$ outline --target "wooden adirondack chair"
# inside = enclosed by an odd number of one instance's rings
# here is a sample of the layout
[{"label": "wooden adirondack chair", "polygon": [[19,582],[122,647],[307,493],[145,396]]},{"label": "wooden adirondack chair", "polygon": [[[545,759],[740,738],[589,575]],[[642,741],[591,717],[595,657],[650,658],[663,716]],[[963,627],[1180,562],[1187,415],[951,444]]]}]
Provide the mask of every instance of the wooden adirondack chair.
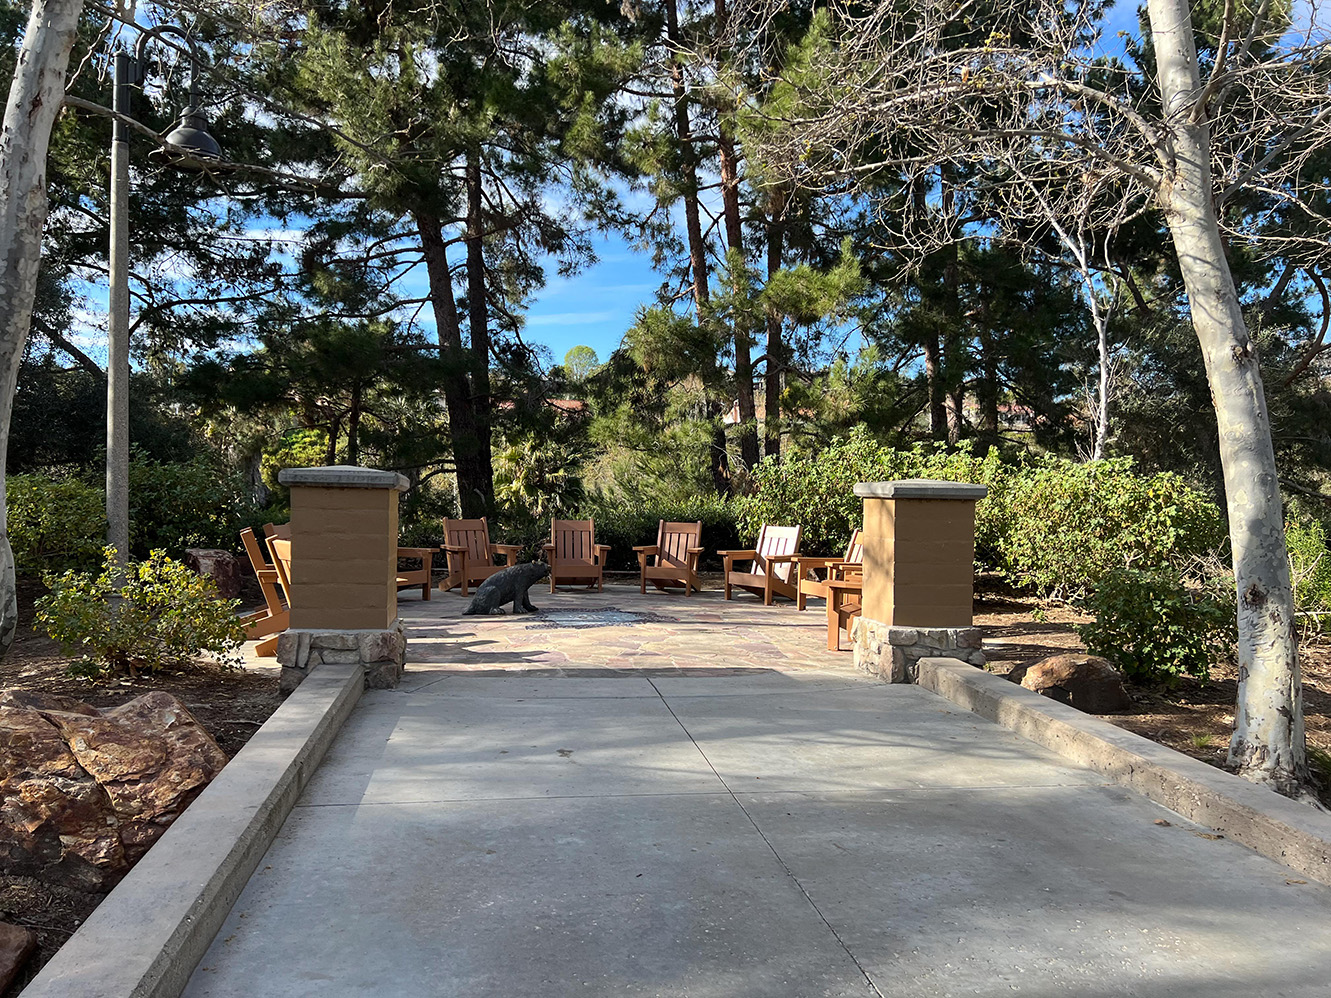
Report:
[{"label": "wooden adirondack chair", "polygon": [[256,652],[261,656],[272,656],[275,652],[277,640],[276,635],[289,627],[289,603],[284,601],[285,588],[279,589],[282,583],[275,565],[269,563],[253,531],[249,527],[241,530],[241,539],[265,600],[265,608],[249,615],[242,619],[248,640],[261,639]]},{"label": "wooden adirondack chair", "polygon": [[[491,575],[505,567],[514,566],[522,546],[490,543],[487,519],[483,517],[478,519],[444,519],[445,543],[442,547],[446,555],[448,573],[440,582],[438,587],[441,592],[460,586],[462,596],[469,596],[469,586],[478,585]],[[507,562],[503,565],[495,565],[495,555],[502,555]]]},{"label": "wooden adirondack chair", "polygon": [[[841,558],[798,557],[795,561],[795,575],[798,581],[797,610],[805,610],[807,597],[811,596],[827,599],[829,595],[828,582],[862,571],[863,558],[860,528],[856,528],[853,532],[844,554]],[[809,572],[825,572],[823,577],[809,577]]]},{"label": "wooden adirondack chair", "polygon": [[[698,556],[705,550],[701,546],[702,523],[670,522],[662,520],[659,525],[657,543],[653,545],[634,547],[640,566],[640,592],[645,594],[648,580],[662,592],[670,585],[684,587],[686,597],[701,589],[697,573]],[[649,559],[654,559],[654,564],[648,564]]]},{"label": "wooden adirondack chair", "polygon": [[[797,598],[798,588],[794,580],[794,560],[798,553],[802,527],[763,525],[755,549],[723,551],[717,552],[724,559],[725,587],[725,600],[731,600],[732,588],[738,587],[763,597],[764,605],[772,605],[774,596],[780,595],[793,600]],[[734,562],[752,559],[750,572],[735,571]]]},{"label": "wooden adirondack chair", "polygon": [[588,589],[594,583],[599,591],[603,591],[603,571],[608,545],[597,545],[594,540],[594,520],[566,520],[552,519],[551,542],[543,546],[550,569],[550,591],[554,593],[559,582],[586,582]]}]

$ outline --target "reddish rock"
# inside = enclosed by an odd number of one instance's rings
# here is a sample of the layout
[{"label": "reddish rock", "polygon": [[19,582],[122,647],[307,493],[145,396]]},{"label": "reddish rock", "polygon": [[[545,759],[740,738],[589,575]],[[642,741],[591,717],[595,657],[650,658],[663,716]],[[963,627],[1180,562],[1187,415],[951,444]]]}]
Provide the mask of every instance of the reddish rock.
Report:
[{"label": "reddish rock", "polygon": [[1122,677],[1108,660],[1097,656],[1064,653],[1047,658],[1028,666],[1020,666],[1009,673],[1008,678],[1026,688],[1089,713],[1110,713],[1133,709],[1134,703],[1124,687]]},{"label": "reddish rock", "polygon": [[37,940],[35,934],[27,928],[0,921],[0,995],[6,991],[36,947]]},{"label": "reddish rock", "polygon": [[168,693],[157,691],[103,712],[66,698],[0,693],[0,756],[7,762],[0,776],[0,870],[18,873],[45,872],[72,886],[93,890],[110,889],[225,764],[227,757],[183,705]]},{"label": "reddish rock", "polygon": [[219,596],[225,599],[233,599],[239,597],[241,590],[241,574],[239,560],[228,551],[216,549],[186,549],[183,561],[190,569],[198,574],[212,578],[216,586]]}]

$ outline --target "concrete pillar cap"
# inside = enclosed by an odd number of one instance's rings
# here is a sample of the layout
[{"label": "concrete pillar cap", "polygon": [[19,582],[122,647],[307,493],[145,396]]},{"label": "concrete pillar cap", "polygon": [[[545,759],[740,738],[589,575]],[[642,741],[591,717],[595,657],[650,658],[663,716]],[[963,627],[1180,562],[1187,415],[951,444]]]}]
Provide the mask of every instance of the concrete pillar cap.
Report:
[{"label": "concrete pillar cap", "polygon": [[410,481],[404,476],[395,472],[355,466],[325,466],[324,467],[290,468],[280,470],[279,481],[282,485],[339,488],[372,488],[406,490]]},{"label": "concrete pillar cap", "polygon": [[861,482],[854,485],[854,495],[863,498],[906,499],[976,500],[987,496],[988,486],[977,484],[921,479],[878,482]]}]

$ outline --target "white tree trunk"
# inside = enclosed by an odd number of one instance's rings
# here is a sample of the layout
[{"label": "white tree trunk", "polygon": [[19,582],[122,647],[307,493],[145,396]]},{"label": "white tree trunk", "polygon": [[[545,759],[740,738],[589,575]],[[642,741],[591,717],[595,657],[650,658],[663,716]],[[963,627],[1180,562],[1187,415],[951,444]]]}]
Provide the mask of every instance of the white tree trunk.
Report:
[{"label": "white tree trunk", "polygon": [[1210,164],[1209,127],[1204,113],[1193,114],[1192,105],[1202,86],[1187,0],[1149,0],[1148,9],[1166,118],[1170,126],[1173,160],[1160,192],[1187,291],[1192,320],[1202,351],[1217,418],[1238,601],[1238,702],[1229,759],[1245,777],[1297,795],[1306,783],[1307,771],[1300,671],[1293,622],[1293,598],[1278,478],[1256,348],[1246,328],[1216,219]]},{"label": "white tree trunk", "polygon": [[8,534],[3,484],[12,405],[20,365],[29,330],[36,291],[43,228],[47,210],[46,163],[50,132],[63,100],[65,76],[84,0],[35,0],[18,58],[0,136],[0,656],[12,645],[17,624],[17,609],[14,562]]}]

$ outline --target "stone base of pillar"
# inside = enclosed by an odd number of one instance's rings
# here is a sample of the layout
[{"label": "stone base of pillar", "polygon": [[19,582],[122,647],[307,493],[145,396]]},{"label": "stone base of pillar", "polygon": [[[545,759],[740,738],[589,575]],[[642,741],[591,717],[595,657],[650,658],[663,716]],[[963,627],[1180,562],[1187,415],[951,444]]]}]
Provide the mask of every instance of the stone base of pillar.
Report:
[{"label": "stone base of pillar", "polygon": [[360,664],[364,670],[366,689],[390,689],[398,686],[404,671],[407,642],[401,621],[397,620],[389,629],[320,630],[289,629],[278,636],[277,659],[281,667],[279,687],[283,696],[292,692],[314,668],[323,663]]},{"label": "stone base of pillar", "polygon": [[893,626],[860,616],[852,621],[853,656],[856,668],[892,683],[912,683],[916,681],[916,663],[920,658],[941,657],[955,658],[979,667],[985,664],[981,629],[973,627],[934,628]]}]

